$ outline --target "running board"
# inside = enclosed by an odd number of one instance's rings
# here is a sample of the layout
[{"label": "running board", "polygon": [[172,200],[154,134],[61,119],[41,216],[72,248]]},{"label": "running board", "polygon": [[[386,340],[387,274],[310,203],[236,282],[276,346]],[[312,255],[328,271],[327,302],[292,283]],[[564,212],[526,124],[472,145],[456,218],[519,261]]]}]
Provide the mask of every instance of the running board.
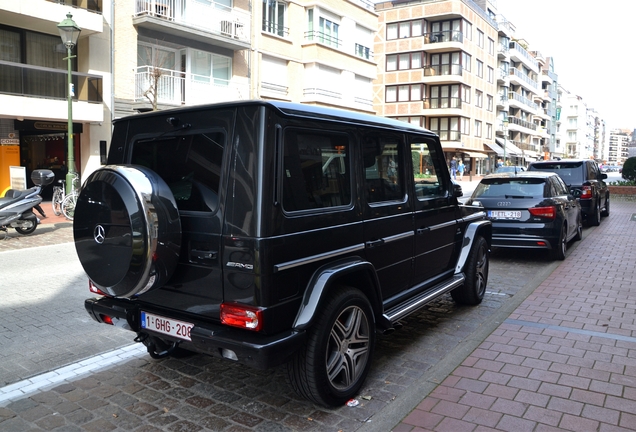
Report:
[{"label": "running board", "polygon": [[410,314],[424,306],[439,296],[460,286],[464,283],[465,279],[463,272],[459,274],[456,274],[449,280],[443,282],[426,291],[395,306],[385,312],[384,315],[386,319],[393,323],[402,318]]}]

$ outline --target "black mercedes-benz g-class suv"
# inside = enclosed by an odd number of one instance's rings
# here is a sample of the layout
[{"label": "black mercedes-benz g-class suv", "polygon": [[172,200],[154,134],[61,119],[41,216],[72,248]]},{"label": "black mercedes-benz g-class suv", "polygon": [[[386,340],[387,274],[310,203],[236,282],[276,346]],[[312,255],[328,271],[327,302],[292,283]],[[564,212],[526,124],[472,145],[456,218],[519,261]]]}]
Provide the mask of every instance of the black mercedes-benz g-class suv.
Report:
[{"label": "black mercedes-benz g-class suv", "polygon": [[87,178],[78,199],[74,221],[74,238],[78,256],[90,280],[89,287],[98,297],[85,300],[86,309],[95,320],[132,330],[154,358],[169,355],[178,348],[207,354],[257,368],[265,368],[286,363],[290,383],[299,394],[322,405],[338,405],[357,394],[369,370],[377,332],[391,333],[400,319],[447,292],[459,303],[479,304],[484,295],[488,277],[491,224],[480,209],[457,204],[462,189],[452,184],[437,135],[398,121],[339,110],[288,103],[245,101],[154,112],[116,120],[107,163]]},{"label": "black mercedes-benz g-class suv", "polygon": [[551,160],[534,162],[529,165],[528,171],[548,171],[557,173],[563,180],[570,189],[571,192],[575,197],[580,199],[581,210],[583,217],[589,225],[599,226],[602,217],[609,216],[610,208],[610,193],[606,182],[607,174],[601,172],[596,161],[591,159],[564,159],[560,160]]}]

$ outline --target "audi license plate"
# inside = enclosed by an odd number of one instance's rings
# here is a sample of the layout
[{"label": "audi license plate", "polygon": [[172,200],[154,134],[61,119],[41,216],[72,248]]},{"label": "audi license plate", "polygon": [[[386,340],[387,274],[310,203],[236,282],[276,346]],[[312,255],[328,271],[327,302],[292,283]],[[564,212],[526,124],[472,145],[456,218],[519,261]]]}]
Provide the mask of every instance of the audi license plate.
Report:
[{"label": "audi license plate", "polygon": [[142,311],[141,312],[141,327],[145,329],[169,335],[186,340],[191,341],[190,332],[194,325],[189,323],[159,316]]},{"label": "audi license plate", "polygon": [[491,210],[493,211],[488,211],[488,216],[489,218],[498,219],[520,219],[521,217],[521,211],[516,211],[496,210]]}]

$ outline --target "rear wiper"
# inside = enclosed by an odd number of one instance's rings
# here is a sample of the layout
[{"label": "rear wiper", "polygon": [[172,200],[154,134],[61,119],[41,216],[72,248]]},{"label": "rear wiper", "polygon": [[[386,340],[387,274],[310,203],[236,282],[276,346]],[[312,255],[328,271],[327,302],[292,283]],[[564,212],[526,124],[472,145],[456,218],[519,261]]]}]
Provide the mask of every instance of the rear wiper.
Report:
[{"label": "rear wiper", "polygon": [[514,195],[505,195],[505,198],[517,198],[524,199],[522,198],[527,198],[529,199],[534,197],[530,196]]}]

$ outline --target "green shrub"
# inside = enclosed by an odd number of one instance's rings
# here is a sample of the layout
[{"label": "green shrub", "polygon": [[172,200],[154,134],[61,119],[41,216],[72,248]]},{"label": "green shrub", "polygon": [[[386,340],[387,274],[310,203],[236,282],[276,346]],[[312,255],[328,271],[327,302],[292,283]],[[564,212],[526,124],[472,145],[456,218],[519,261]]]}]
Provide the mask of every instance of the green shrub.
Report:
[{"label": "green shrub", "polygon": [[636,180],[636,157],[630,157],[624,162],[622,172],[622,177],[627,180],[634,181]]}]

